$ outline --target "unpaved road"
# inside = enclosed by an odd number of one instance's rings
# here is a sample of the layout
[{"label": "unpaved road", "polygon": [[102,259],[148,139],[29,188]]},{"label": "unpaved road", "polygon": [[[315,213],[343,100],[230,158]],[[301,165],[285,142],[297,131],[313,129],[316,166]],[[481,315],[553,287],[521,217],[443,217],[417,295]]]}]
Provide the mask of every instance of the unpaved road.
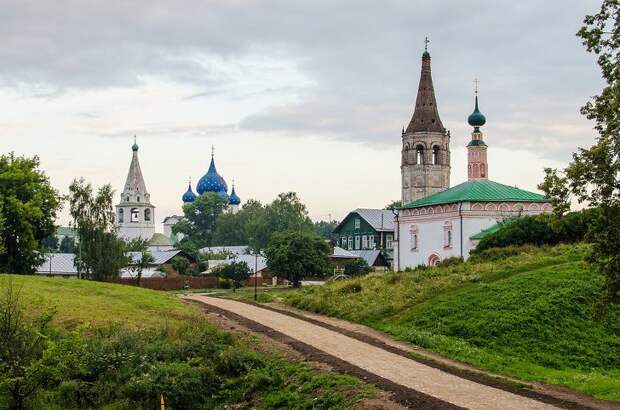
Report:
[{"label": "unpaved road", "polygon": [[459,407],[475,409],[556,409],[552,405],[459,377],[339,333],[294,317],[237,301],[197,295],[185,297],[240,316],[274,330],[351,364],[377,376]]}]

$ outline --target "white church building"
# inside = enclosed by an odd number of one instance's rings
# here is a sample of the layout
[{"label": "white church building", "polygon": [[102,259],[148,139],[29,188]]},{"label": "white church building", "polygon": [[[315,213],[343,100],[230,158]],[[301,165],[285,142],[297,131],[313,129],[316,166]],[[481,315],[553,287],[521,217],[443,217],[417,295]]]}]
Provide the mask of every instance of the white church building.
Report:
[{"label": "white church building", "polygon": [[523,215],[533,215],[553,211],[550,203],[543,195],[488,180],[487,146],[480,128],[486,123],[486,119],[479,109],[477,91],[474,112],[468,117],[468,122],[473,128],[471,140],[467,146],[468,154],[468,181],[450,188],[450,152],[449,148],[450,134],[444,127],[439,116],[431,74],[431,55],[425,50],[422,59],[422,69],[414,113],[409,125],[402,133],[402,158],[401,166],[402,188],[402,206],[398,211],[395,219],[394,270],[401,270],[422,265],[435,265],[448,257],[461,257],[466,259],[482,237],[488,232],[493,231],[500,222]]}]

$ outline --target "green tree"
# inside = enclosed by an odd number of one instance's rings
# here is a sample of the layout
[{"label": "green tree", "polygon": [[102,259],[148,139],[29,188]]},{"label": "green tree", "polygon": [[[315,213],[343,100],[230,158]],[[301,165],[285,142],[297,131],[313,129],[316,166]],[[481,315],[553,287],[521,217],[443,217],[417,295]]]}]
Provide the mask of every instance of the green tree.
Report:
[{"label": "green tree", "polygon": [[364,259],[360,258],[356,258],[346,262],[344,265],[344,274],[350,276],[361,276],[370,273],[372,269]]},{"label": "green tree", "polygon": [[58,239],[55,235],[51,235],[50,237],[44,238],[42,242],[43,248],[46,253],[49,252],[56,252],[58,249],[59,244]]},{"label": "green tree", "polygon": [[307,276],[315,277],[317,276],[322,277],[329,271],[330,265],[329,255],[330,251],[330,246],[325,240],[317,236],[313,233],[301,232],[280,232],[274,234],[265,252],[268,267],[274,276],[285,278],[291,282],[294,287],[299,287],[302,279]]},{"label": "green tree", "polygon": [[334,229],[338,226],[338,221],[332,220],[334,221],[322,221],[314,222],[314,230],[321,238],[326,239],[331,239]]},{"label": "green tree", "polygon": [[555,202],[558,216],[566,211],[570,192],[580,202],[585,202],[600,209],[600,216],[590,226],[589,238],[593,245],[590,259],[601,272],[606,275],[606,300],[612,302],[620,302],[620,121],[620,2],[616,0],[603,0],[601,8],[597,14],[585,16],[583,25],[577,34],[582,39],[587,51],[595,54],[606,85],[600,94],[595,96],[582,107],[581,113],[594,122],[597,133],[596,143],[588,149],[580,148],[573,155],[572,162],[561,172],[547,168],[545,180],[539,187]]},{"label": "green tree", "polygon": [[384,207],[384,209],[389,210],[398,208],[402,206],[402,201],[400,200],[394,200],[388,204]]},{"label": "green tree", "polygon": [[128,259],[125,254],[126,246],[125,242],[117,237],[112,204],[114,192],[109,184],[102,186],[94,195],[92,186],[82,179],[73,181],[69,188],[70,193],[69,197],[70,213],[73,219],[72,225],[76,228],[80,239],[76,256],[74,262],[80,277],[89,279],[100,280],[117,277],[121,269],[128,265]]},{"label": "green tree", "polygon": [[213,238],[213,246],[223,246],[246,245],[250,243],[250,236],[249,227],[251,222],[260,219],[264,212],[264,206],[258,201],[250,199],[246,202],[236,214],[228,213],[222,214],[217,220]]},{"label": "green tree", "polygon": [[265,206],[263,212],[258,212],[256,218],[250,220],[248,225],[249,245],[253,250],[258,251],[266,248],[274,234],[290,231],[312,233],[314,232],[314,226],[308,215],[306,207],[300,200],[296,193],[292,192],[278,194],[280,195],[271,203]]},{"label": "green tree", "polygon": [[172,268],[180,275],[186,275],[190,273],[191,264],[190,263],[187,258],[180,256],[175,256],[171,261]]},{"label": "green tree", "polygon": [[60,248],[60,252],[65,253],[74,253],[75,249],[75,242],[74,238],[73,238],[66,236],[61,240],[59,250]]},{"label": "green tree", "polygon": [[233,283],[233,291],[241,287],[242,282],[250,277],[252,273],[248,265],[245,261],[240,261],[238,262],[234,261],[229,264],[225,264],[219,265],[213,269],[213,274],[221,278],[231,280]]},{"label": "green tree", "polygon": [[183,234],[184,236],[179,243],[180,248],[190,248],[195,250],[212,245],[213,236],[217,221],[228,205],[227,200],[215,193],[210,192],[206,192],[196,198],[195,202],[183,205],[184,218],[172,228],[173,234]]},{"label": "green tree", "polygon": [[40,163],[38,157],[29,158],[23,157],[16,157],[13,153],[0,156],[0,212],[2,216],[0,220],[0,271],[27,274],[33,273],[43,259],[43,240],[53,235],[55,231],[54,223],[57,212],[60,208],[60,201],[57,191],[51,186],[48,178],[39,167]]},{"label": "green tree", "polygon": [[47,344],[47,326],[52,316],[48,312],[33,320],[27,319],[21,299],[19,290],[13,288],[12,282],[8,279],[3,287],[3,293],[0,300],[0,391],[7,392],[9,397],[9,408],[19,410],[25,408],[25,401],[37,391],[43,383],[44,372],[40,362]]}]

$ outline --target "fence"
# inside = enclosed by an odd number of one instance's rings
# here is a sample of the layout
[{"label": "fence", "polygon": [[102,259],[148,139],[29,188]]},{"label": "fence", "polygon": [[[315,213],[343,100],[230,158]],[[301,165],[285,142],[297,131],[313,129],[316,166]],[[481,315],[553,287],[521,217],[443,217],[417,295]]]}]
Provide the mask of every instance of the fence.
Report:
[{"label": "fence", "polygon": [[[218,278],[213,276],[175,276],[177,277],[154,278],[141,278],[141,287],[156,290],[179,290],[184,289],[185,285],[189,285],[190,289],[214,288],[218,287]],[[128,278],[119,278],[112,281],[113,282],[128,285],[136,286],[136,279]],[[260,286],[264,284],[272,284],[271,279],[259,277],[257,279],[257,285]],[[254,286],[255,277],[251,277],[243,283],[246,286]]]}]

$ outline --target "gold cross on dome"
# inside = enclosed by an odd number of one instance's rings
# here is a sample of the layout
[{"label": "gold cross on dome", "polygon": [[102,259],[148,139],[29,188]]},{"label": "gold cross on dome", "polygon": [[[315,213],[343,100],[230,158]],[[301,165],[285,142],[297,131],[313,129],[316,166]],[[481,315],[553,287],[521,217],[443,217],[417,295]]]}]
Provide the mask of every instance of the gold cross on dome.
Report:
[{"label": "gold cross on dome", "polygon": [[427,51],[428,44],[431,42],[429,41],[428,38],[429,37],[425,37],[425,51]]}]

